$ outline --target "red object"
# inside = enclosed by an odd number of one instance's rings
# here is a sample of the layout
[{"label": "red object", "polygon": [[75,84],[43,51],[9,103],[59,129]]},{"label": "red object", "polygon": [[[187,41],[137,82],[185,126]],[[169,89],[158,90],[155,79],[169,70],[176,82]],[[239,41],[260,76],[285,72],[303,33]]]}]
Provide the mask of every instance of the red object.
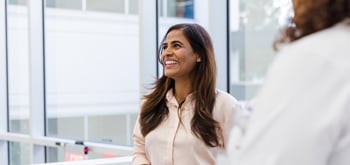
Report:
[{"label": "red object", "polygon": [[84,154],[87,155],[89,151],[89,149],[86,145],[84,148]]},{"label": "red object", "polygon": [[66,152],[65,155],[65,160],[68,161],[76,161],[85,160],[85,156],[81,154],[71,153]]},{"label": "red object", "polygon": [[103,158],[114,158],[118,156],[115,154],[103,154]]}]

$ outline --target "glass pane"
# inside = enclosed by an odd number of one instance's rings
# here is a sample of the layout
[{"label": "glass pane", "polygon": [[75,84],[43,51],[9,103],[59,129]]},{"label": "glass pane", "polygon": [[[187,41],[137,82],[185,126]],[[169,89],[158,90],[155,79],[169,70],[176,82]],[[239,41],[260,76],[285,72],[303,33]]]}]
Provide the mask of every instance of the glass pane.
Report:
[{"label": "glass pane", "polygon": [[125,12],[125,4],[124,0],[86,0],[86,8],[87,10],[96,11],[108,12],[123,13]]},{"label": "glass pane", "polygon": [[285,3],[273,0],[258,1],[252,0],[237,0],[233,1],[230,1],[230,55],[230,72],[231,92],[238,100],[250,100],[256,93],[263,81],[268,67],[274,58],[275,51],[274,53],[272,46],[275,34],[280,26],[286,11],[283,7],[286,7],[286,3],[290,0],[284,0]]},{"label": "glass pane", "polygon": [[8,85],[9,87],[9,103],[10,131],[18,133],[29,133],[29,124],[28,120],[29,114],[29,67],[28,31],[28,23],[27,6],[13,6],[9,5],[7,10],[8,14],[8,67],[9,75],[8,73],[9,81]]},{"label": "glass pane", "polygon": [[23,143],[14,142],[10,142],[10,164],[13,165],[19,165],[30,164],[30,151],[31,147],[29,144]]},{"label": "glass pane", "polygon": [[[87,14],[82,14],[83,11],[60,11],[52,10],[49,12],[45,13],[45,35],[46,55],[45,59],[46,77],[46,89],[48,136],[55,137],[117,145],[132,146],[131,135],[133,124],[137,118],[133,117],[139,112],[140,92],[139,86],[140,82],[139,48],[139,23],[137,15],[116,15],[110,16],[94,12]],[[52,161],[66,159],[63,152],[58,151],[51,153],[50,158]],[[70,13],[70,17],[65,16]],[[93,157],[89,155],[89,159]]]},{"label": "glass pane", "polygon": [[138,14],[138,0],[129,0],[129,14]]},{"label": "glass pane", "polygon": [[82,9],[82,0],[46,0],[46,7],[54,8],[69,9]]},{"label": "glass pane", "polygon": [[9,4],[14,5],[26,5],[28,0],[9,0],[9,2],[8,0]]},{"label": "glass pane", "polygon": [[[112,144],[113,142],[117,144],[121,144],[122,145],[127,143],[127,134],[126,129],[128,124],[126,120],[127,115],[102,115],[100,116],[92,116],[88,118],[89,121],[88,126],[89,128],[88,137],[91,141],[104,143],[108,143]],[[125,125],[121,127],[120,125]],[[118,132],[118,134],[115,133]]]},{"label": "glass pane", "polygon": [[177,4],[177,0],[168,0],[167,3],[167,9],[166,7],[167,11],[167,16],[170,17],[175,17],[177,16],[176,12],[177,13],[178,6]]},{"label": "glass pane", "polygon": [[59,162],[65,161],[64,156],[64,148],[48,147],[47,148],[47,161],[48,163]]},{"label": "glass pane", "polygon": [[165,0],[157,0],[158,2],[158,9],[159,9],[158,13],[160,17],[164,17],[164,13],[163,15],[164,12],[163,11],[167,8],[163,8],[163,1]]},{"label": "glass pane", "polygon": [[[57,148],[51,147],[47,147],[47,161],[50,163],[58,162],[73,161],[79,161],[87,159],[87,157],[91,158],[90,153],[87,155],[77,150],[72,150],[66,149],[70,147],[61,147]],[[73,162],[72,164],[74,164]]]},{"label": "glass pane", "polygon": [[169,17],[173,17],[188,18],[193,19],[194,17],[194,1],[192,0],[168,0],[166,1],[167,5],[167,16]]}]

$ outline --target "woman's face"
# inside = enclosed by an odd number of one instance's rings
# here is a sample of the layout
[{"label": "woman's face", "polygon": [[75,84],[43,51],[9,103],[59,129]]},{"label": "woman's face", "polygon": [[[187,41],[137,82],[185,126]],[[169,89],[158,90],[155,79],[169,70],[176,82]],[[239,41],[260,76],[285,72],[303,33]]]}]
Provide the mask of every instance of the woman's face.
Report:
[{"label": "woman's face", "polygon": [[195,53],[194,53],[192,48],[190,44],[186,38],[183,34],[182,30],[176,29],[178,30],[173,30],[169,32],[165,39],[165,40],[162,44],[162,52],[161,57],[160,57],[163,64],[165,77],[166,76],[172,78],[175,80],[186,80],[190,79],[193,72],[192,72],[196,63],[198,59],[199,61],[199,56]]}]

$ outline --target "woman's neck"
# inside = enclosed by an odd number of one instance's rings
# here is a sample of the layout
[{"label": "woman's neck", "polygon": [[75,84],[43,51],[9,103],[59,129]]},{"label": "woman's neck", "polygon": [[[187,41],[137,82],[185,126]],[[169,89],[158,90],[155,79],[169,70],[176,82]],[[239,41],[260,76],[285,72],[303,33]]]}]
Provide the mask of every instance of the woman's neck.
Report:
[{"label": "woman's neck", "polygon": [[175,80],[175,88],[173,92],[175,97],[178,102],[179,103],[183,103],[188,95],[193,92],[192,91],[191,83],[185,82],[187,83],[177,82]]}]

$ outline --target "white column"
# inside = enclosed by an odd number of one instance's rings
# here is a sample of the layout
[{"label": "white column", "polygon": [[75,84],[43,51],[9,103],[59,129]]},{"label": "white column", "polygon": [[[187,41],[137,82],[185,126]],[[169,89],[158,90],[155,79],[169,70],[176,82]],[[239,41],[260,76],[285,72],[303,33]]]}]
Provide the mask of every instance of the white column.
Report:
[{"label": "white column", "polygon": [[[5,133],[7,132],[8,124],[8,101],[7,96],[8,92],[7,83],[7,60],[6,56],[7,52],[7,45],[6,40],[7,42],[6,28],[7,24],[6,19],[6,0],[0,0],[0,134]],[[0,140],[0,160],[1,164],[9,164],[8,159],[9,158],[8,151],[8,143],[9,142]]]},{"label": "white column", "polygon": [[228,55],[229,57],[228,50],[229,45],[228,22],[228,0],[209,0],[208,3],[209,8],[208,15],[208,30],[212,37],[217,63],[217,87],[225,91],[229,91],[228,80],[229,80]]},{"label": "white column", "polygon": [[[29,39],[29,66],[30,88],[30,135],[32,138],[36,138],[44,136],[45,128],[45,115],[44,111],[45,107],[44,88],[44,23],[43,0],[28,0],[28,12],[29,19],[28,23]],[[31,154],[30,152],[31,163],[45,163],[45,150],[44,146],[32,144]]]},{"label": "white column", "polygon": [[139,24],[140,46],[140,62],[139,60],[140,68],[140,81],[141,95],[148,92],[146,88],[150,87],[151,83],[153,83],[156,77],[157,73],[157,44],[158,46],[157,35],[157,20],[156,9],[157,11],[156,2],[158,0],[146,0],[148,1],[140,0],[139,3]]}]

